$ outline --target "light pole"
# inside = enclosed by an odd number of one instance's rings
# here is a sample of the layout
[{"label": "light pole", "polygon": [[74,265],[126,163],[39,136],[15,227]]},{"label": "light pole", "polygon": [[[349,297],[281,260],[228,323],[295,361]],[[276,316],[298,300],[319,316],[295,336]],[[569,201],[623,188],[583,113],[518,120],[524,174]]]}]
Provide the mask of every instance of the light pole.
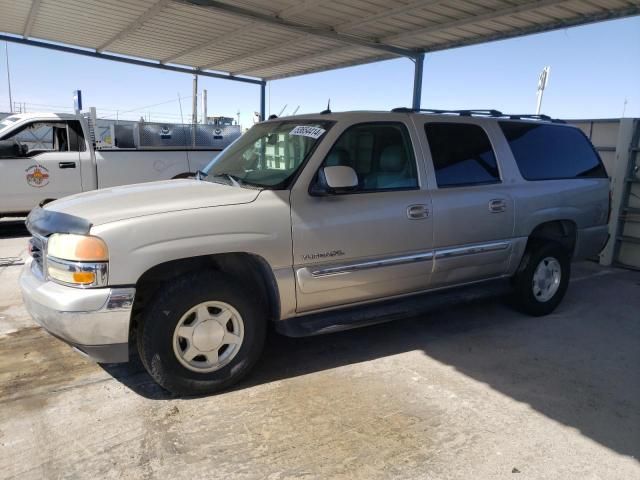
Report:
[{"label": "light pole", "polygon": [[540,114],[544,90],[548,82],[549,75],[550,71],[550,66],[545,66],[540,74],[538,82],[537,91],[537,98],[536,115]]},{"label": "light pole", "polygon": [[10,71],[9,60],[8,46],[8,42],[5,42],[5,54],[6,58],[7,80],[8,85],[9,105],[10,105],[9,112],[13,114],[13,105],[11,87]]}]

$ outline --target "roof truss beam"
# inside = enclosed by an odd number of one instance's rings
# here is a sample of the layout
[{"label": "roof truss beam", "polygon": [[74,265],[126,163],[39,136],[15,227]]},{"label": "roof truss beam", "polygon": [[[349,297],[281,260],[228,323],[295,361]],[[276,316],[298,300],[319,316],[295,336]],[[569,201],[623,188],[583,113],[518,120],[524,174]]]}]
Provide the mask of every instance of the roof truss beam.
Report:
[{"label": "roof truss beam", "polygon": [[[446,4],[448,0],[418,0],[407,4],[393,8],[355,20],[336,25],[333,29],[338,32],[344,32],[354,28],[360,27],[370,23],[412,11],[421,8],[442,4]],[[293,41],[286,41],[288,42],[274,44],[269,47],[256,51],[254,55],[249,54],[219,62],[201,68],[218,68],[228,64],[232,64],[250,57],[288,47]],[[239,73],[242,71],[248,71],[270,65],[270,63],[263,63],[257,67],[245,68],[233,73]],[[327,55],[329,53],[320,52],[309,56],[305,56],[305,60],[313,58],[313,59]],[[349,46],[337,49],[335,49],[330,53],[345,52],[351,50],[353,46]],[[292,39],[296,43],[308,39],[312,35],[307,35]],[[279,62],[274,66],[281,66],[290,62],[288,61]]]},{"label": "roof truss beam", "polygon": [[[200,50],[223,44],[229,44],[238,37],[244,35],[247,29],[260,24],[258,21],[254,20],[233,31],[209,39],[194,46],[190,47],[168,57],[161,59],[159,63],[171,63],[184,56]],[[303,0],[298,4],[285,10],[279,12],[275,15],[281,18],[295,14],[312,8],[318,5],[317,0]],[[330,3],[335,3],[331,0],[328,0],[322,4],[325,6]],[[211,68],[211,66],[200,67],[203,68]]]},{"label": "roof truss beam", "polygon": [[223,12],[253,21],[257,21],[261,23],[273,25],[283,29],[309,35],[322,37],[348,44],[380,50],[398,56],[402,56],[415,57],[419,52],[418,50],[406,48],[398,47],[380,42],[374,39],[368,39],[363,37],[337,32],[333,29],[324,27],[314,27],[298,23],[284,19],[276,15],[260,13],[246,8],[230,4],[223,3],[216,0],[174,0],[178,2],[202,7]]},{"label": "roof truss beam", "polygon": [[[424,27],[381,38],[381,42],[390,42],[400,40],[415,35],[421,35],[443,30],[454,28],[476,23],[485,20],[496,19],[505,16],[511,15],[558,4],[563,2],[563,0],[537,0],[499,11],[489,11],[483,14],[473,15],[460,19],[442,23],[437,23],[432,26]],[[389,16],[404,12],[410,9],[445,3],[447,3],[442,1],[433,1],[429,2],[424,1],[420,2],[416,2],[397,8],[395,13],[389,12]],[[259,65],[243,68],[233,72],[235,74],[241,74],[245,72],[254,71],[268,67],[279,67],[291,62],[291,60],[284,60],[277,63],[263,63]],[[312,59],[339,52],[348,52],[352,47],[346,47],[329,52],[320,52],[316,54],[305,56],[305,60]],[[376,16],[375,20],[382,18],[382,12]],[[345,24],[339,28],[349,28],[349,24]]]},{"label": "roof truss beam", "polygon": [[[350,29],[368,24],[372,22],[428,6],[445,3],[445,0],[418,0],[411,3],[366,16],[360,19],[342,23],[332,28],[337,32],[344,32]],[[312,37],[312,35],[306,34],[284,42],[279,42],[251,53],[213,63],[202,67],[206,69],[211,68],[217,68],[224,65],[233,63],[274,50],[285,48],[292,44],[298,43]],[[281,13],[281,15],[289,15],[298,11],[298,7],[293,7]],[[313,58],[326,55],[327,53],[311,54]],[[352,47],[343,47],[338,51],[347,51]],[[314,1],[315,6],[318,3]]]},{"label": "roof truss beam", "polygon": [[23,31],[23,37],[28,38],[31,34],[32,29],[38,14],[41,3],[41,0],[32,0],[31,6]]},{"label": "roof truss beam", "polygon": [[117,41],[122,39],[139,29],[142,25],[150,20],[158,14],[169,4],[170,0],[158,0],[133,22],[116,34],[97,48],[96,51],[102,53],[110,46]]},{"label": "roof truss beam", "polygon": [[202,76],[235,81],[252,84],[263,85],[265,80],[256,78],[238,77],[219,73],[202,71],[196,68],[189,68],[170,65],[165,65],[151,61],[98,52],[97,51],[85,49],[36,40],[26,39],[21,37],[8,35],[0,33],[0,41],[6,41],[26,45],[45,48],[52,50],[76,54],[89,57],[102,59],[141,66],[154,68],[182,73],[195,74]]}]

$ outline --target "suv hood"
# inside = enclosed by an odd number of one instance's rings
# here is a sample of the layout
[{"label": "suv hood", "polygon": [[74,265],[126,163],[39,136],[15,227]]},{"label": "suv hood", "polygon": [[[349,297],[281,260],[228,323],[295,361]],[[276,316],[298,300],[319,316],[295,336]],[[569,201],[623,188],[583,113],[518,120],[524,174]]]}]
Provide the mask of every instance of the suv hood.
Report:
[{"label": "suv hood", "polygon": [[243,188],[196,180],[185,179],[153,182],[116,187],[73,195],[46,205],[45,210],[58,212],[84,219],[95,225],[137,217],[191,209],[250,203],[257,198],[260,190]]}]

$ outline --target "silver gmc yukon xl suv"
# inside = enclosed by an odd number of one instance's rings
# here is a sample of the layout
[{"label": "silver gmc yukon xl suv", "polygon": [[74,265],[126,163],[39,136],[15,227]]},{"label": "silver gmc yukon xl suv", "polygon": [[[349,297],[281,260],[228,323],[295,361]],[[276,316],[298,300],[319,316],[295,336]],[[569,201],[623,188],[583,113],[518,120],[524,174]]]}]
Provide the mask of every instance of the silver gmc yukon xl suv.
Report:
[{"label": "silver gmc yukon xl suv", "polygon": [[33,210],[28,218],[31,259],[20,278],[25,305],[39,325],[99,362],[127,362],[134,347],[151,376],[166,389],[181,394],[199,394],[223,389],[245,376],[259,359],[269,324],[288,336],[314,335],[409,315],[447,294],[449,289],[497,279],[509,280],[519,306],[532,315],[546,315],[557,307],[568,286],[571,260],[597,255],[608,238],[609,181],[598,154],[580,130],[545,117],[505,115],[495,111],[414,111],[399,108],[391,112],[346,112],[276,118],[256,125],[192,178],[126,186],[74,195]]}]

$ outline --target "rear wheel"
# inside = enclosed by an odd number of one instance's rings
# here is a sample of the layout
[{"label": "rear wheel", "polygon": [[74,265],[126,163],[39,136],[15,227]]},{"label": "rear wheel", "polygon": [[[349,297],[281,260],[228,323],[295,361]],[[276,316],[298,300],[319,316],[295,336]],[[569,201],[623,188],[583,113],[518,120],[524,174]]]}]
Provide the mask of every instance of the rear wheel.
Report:
[{"label": "rear wheel", "polygon": [[267,323],[263,302],[249,297],[232,277],[214,272],[200,272],[183,276],[160,289],[140,320],[137,332],[138,350],[143,364],[155,381],[173,393],[187,395],[210,393],[229,387],[245,376],[255,364],[261,353],[265,338]]},{"label": "rear wheel", "polygon": [[540,316],[551,313],[558,305],[564,296],[568,287],[570,272],[570,253],[560,245],[554,242],[542,243],[535,242],[528,246],[517,274],[514,278],[515,295],[517,303],[521,310],[531,315]]}]

